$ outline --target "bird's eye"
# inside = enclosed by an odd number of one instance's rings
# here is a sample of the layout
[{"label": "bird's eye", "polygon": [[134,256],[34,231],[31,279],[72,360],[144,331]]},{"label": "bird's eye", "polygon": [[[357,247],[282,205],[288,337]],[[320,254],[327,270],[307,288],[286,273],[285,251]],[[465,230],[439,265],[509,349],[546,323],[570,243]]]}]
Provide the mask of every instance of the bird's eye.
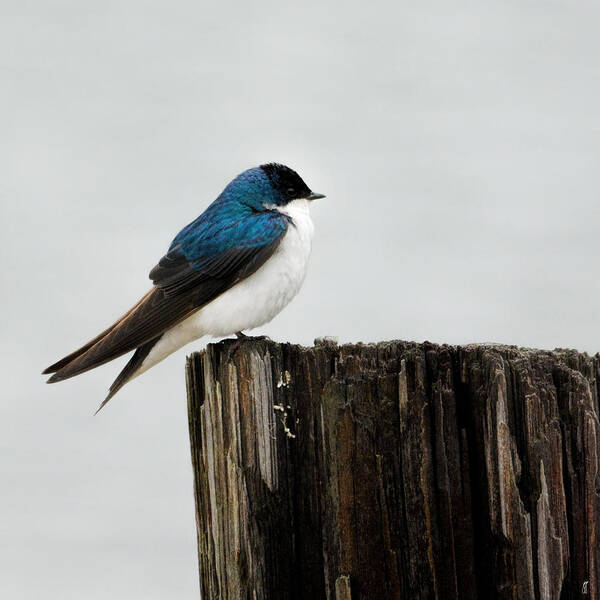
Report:
[{"label": "bird's eye", "polygon": [[291,187],[286,190],[286,193],[288,197],[293,197],[296,195],[296,191],[295,188]]}]

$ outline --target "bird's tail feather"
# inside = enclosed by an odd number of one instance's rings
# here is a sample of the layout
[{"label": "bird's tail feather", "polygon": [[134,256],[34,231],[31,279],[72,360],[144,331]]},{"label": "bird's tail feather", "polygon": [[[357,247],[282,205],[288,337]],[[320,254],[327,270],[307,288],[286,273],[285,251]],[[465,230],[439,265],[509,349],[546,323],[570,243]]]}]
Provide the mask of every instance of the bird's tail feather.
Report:
[{"label": "bird's tail feather", "polygon": [[189,313],[194,311],[194,307],[184,299],[176,302],[168,300],[171,306],[175,306],[177,310],[172,315],[165,306],[166,300],[164,294],[154,287],[137,305],[110,328],[77,351],[48,368],[47,372],[52,371],[57,365],[61,365],[47,381],[47,383],[56,383],[75,376],[95,368],[138,348],[143,347],[148,343],[154,344],[164,331],[186,317]]},{"label": "bird's tail feather", "polygon": [[155,338],[138,347],[128,362],[111,385],[108,394],[95,413],[96,415],[120,389],[129,381],[136,376],[136,373],[151,350],[161,337],[160,335]]},{"label": "bird's tail feather", "polygon": [[83,346],[58,361],[45,369],[41,374],[51,374],[59,371],[84,354],[113,330],[117,323],[116,323],[91,340]]},{"label": "bird's tail feather", "polygon": [[[82,356],[114,330],[122,323],[140,307],[150,294],[149,291],[141,300],[126,313],[110,326],[87,343],[81,347],[45,369],[41,374],[46,374],[57,373]],[[49,382],[57,382],[68,377],[50,377]]]}]

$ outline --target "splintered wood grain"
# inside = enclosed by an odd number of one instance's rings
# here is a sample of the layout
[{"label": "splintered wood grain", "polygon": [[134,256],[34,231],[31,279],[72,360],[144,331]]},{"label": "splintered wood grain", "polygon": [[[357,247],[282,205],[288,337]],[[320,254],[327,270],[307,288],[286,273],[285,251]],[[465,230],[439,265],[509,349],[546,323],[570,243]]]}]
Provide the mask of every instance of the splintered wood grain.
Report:
[{"label": "splintered wood grain", "polygon": [[377,600],[382,599],[470,599],[561,600],[600,597],[600,427],[598,422],[600,358],[565,350],[549,352],[483,345],[456,347],[398,342],[338,346],[328,342],[309,348],[249,339],[240,343],[225,341],[189,358],[187,373],[191,449],[194,471],[201,590],[204,600],[277,599]]}]

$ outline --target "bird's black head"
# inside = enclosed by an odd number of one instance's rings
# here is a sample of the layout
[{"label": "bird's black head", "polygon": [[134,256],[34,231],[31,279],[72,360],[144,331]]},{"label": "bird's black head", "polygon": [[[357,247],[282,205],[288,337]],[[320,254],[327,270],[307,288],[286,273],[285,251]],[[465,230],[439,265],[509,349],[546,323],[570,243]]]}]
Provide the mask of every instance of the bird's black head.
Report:
[{"label": "bird's black head", "polygon": [[293,200],[300,199],[305,199],[312,200],[325,197],[324,195],[312,192],[299,175],[293,170],[285,165],[274,163],[270,163],[259,166],[267,176],[272,187],[276,194],[278,205],[284,205]]}]

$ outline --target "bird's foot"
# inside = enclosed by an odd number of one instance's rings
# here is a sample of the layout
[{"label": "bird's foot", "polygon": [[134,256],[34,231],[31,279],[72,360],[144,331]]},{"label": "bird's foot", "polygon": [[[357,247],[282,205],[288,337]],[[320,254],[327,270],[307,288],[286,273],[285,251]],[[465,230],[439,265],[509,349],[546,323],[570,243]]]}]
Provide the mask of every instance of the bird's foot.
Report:
[{"label": "bird's foot", "polygon": [[239,348],[242,343],[246,340],[265,340],[272,341],[269,337],[265,335],[255,336],[249,336],[240,331],[235,334],[237,338],[230,343],[227,348],[226,355],[226,362],[228,362],[235,354]]},{"label": "bird's foot", "polygon": [[238,340],[244,339],[251,340],[266,340],[271,341],[270,337],[265,335],[253,336],[249,336],[245,334],[242,332],[237,332],[235,335],[237,336]]}]

